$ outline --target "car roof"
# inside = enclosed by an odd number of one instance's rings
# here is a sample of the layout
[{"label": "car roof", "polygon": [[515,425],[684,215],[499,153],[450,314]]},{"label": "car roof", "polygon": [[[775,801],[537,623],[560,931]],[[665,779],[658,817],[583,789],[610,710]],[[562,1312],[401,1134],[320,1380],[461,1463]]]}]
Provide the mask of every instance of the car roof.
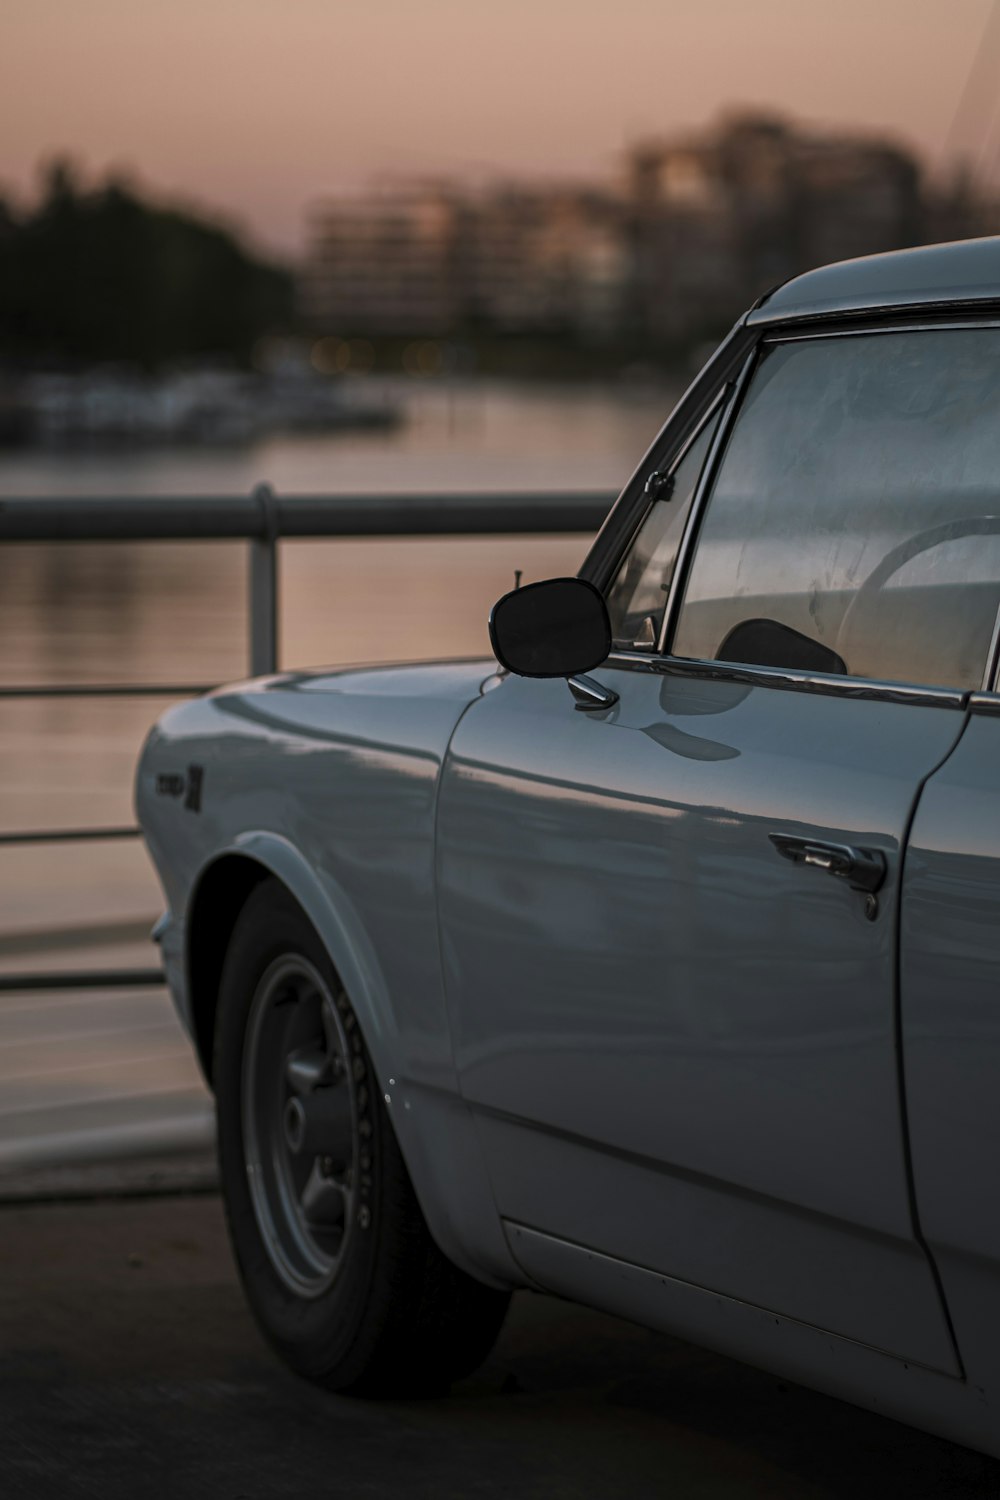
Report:
[{"label": "car roof", "polygon": [[961,304],[1000,303],[1000,237],[989,237],[895,251],[836,263],[799,275],[767,294],[747,316],[748,326],[765,325],[790,319],[813,319],[867,311],[889,310],[909,307],[930,309]]}]

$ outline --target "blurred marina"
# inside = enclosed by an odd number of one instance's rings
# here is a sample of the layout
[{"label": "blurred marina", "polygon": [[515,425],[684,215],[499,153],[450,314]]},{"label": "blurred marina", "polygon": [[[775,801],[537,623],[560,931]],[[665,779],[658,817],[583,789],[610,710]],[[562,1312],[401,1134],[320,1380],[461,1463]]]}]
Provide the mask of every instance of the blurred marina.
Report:
[{"label": "blurred marina", "polygon": [[0,397],[0,439],[8,444],[52,449],[190,445],[207,446],[246,445],[267,436],[309,432],[321,435],[356,429],[389,429],[404,419],[404,407],[383,388],[366,389],[357,382],[333,382],[297,362],[268,373],[205,366],[158,376],[113,366],[82,373],[41,373],[6,382]]}]

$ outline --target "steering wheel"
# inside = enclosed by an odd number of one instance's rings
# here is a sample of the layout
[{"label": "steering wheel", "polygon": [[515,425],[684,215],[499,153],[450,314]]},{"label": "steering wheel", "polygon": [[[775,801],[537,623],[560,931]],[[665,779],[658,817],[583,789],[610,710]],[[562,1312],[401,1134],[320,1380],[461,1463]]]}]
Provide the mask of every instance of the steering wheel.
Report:
[{"label": "steering wheel", "polygon": [[862,611],[884,587],[888,579],[915,557],[949,541],[972,535],[1000,535],[1000,515],[959,518],[927,528],[893,547],[862,582],[845,612],[837,634],[835,649],[847,663],[850,671],[851,658],[845,644]]}]

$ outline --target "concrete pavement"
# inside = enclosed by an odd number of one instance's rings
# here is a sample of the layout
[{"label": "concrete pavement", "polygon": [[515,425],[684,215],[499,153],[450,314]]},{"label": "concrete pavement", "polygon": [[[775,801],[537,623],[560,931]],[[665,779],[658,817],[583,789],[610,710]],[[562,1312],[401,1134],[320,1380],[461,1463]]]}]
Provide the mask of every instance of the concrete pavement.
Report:
[{"label": "concrete pavement", "polygon": [[[0,1496],[7,1500],[89,1497],[102,1500],[300,1500],[304,1496],[445,1500],[586,1500],[590,1497],[668,1497],[672,1500],[848,1500],[941,1500],[1000,1496],[1000,1463],[671,1340],[550,1299],[520,1294],[491,1362],[446,1400],[379,1405],[329,1396],[288,1374],[261,1341],[244,1307],[228,1251],[220,1202],[195,1164],[194,1178],[173,1174],[175,1186],[202,1188],[201,1196],[144,1196],[170,1186],[171,1173],[120,1179],[118,1198],[88,1194],[86,1176],[34,1181],[43,1203],[9,1190],[0,1213]],[[96,1178],[98,1195],[112,1186]]]}]

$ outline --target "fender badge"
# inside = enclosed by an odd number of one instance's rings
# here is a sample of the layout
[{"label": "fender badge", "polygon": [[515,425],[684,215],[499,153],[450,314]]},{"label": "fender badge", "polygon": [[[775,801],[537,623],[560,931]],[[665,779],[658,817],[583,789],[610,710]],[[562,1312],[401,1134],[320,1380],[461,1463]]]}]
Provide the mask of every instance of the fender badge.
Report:
[{"label": "fender badge", "polygon": [[157,773],[155,787],[157,795],[177,798],[183,797],[185,809],[198,813],[201,809],[204,769],[201,765],[190,764],[185,774],[170,772]]},{"label": "fender badge", "polygon": [[184,804],[186,809],[198,813],[201,809],[202,790],[204,775],[204,770],[202,766],[192,763],[188,768],[187,775],[187,789]]}]

